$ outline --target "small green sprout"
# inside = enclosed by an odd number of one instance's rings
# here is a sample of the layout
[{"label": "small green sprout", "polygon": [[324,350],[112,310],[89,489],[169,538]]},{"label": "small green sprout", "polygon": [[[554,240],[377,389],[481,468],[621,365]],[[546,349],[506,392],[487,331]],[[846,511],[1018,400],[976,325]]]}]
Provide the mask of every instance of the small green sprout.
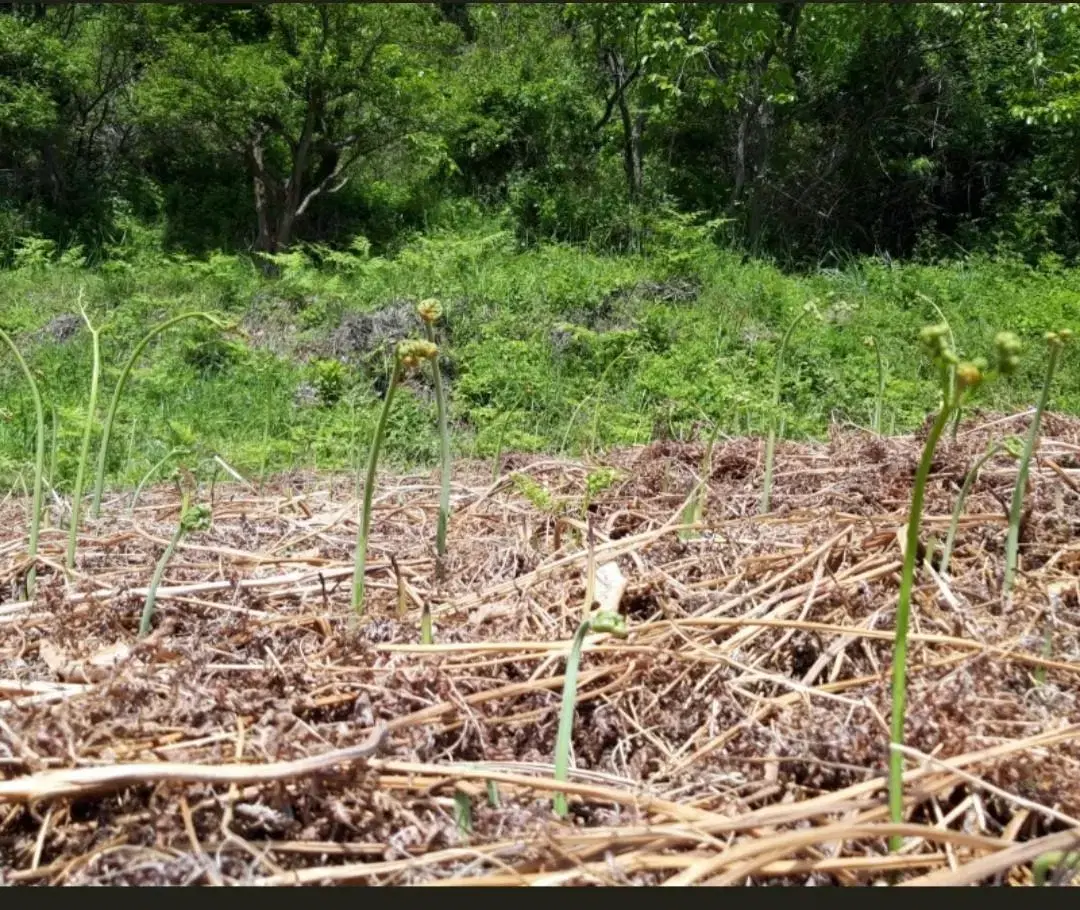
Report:
[{"label": "small green sprout", "polygon": [[[578,671],[581,651],[585,637],[589,633],[610,634],[618,638],[626,638],[628,634],[625,618],[618,613],[602,610],[589,616],[581,622],[573,639],[567,662],[555,751],[555,767],[554,776],[557,781],[566,781],[568,776],[570,745],[575,709]],[[565,818],[569,810],[565,794],[558,791],[553,800],[554,810],[560,818]]]},{"label": "small green sprout", "polygon": [[388,417],[395,391],[402,377],[425,361],[433,359],[439,353],[436,344],[421,340],[407,340],[399,343],[387,391],[369,452],[358,531],[352,599],[352,606],[357,617],[364,614],[366,555],[370,526],[373,496],[378,457],[385,434]]},{"label": "small green sprout", "polygon": [[[892,687],[892,711],[890,741],[893,745],[903,745],[905,725],[907,641],[914,579],[920,541],[920,527],[926,486],[936,447],[951,417],[964,403],[970,392],[986,380],[988,367],[984,360],[961,361],[953,349],[950,340],[951,335],[947,322],[922,328],[919,339],[938,371],[942,395],[941,408],[930,429],[916,473],[907,527],[902,571],[896,616]],[[903,756],[899,749],[890,749],[888,782],[890,817],[894,823],[902,822],[903,802]],[[1010,337],[1003,332],[996,341],[998,373],[1009,373],[1015,368],[1018,353]],[[890,838],[890,849],[894,851],[900,848],[901,837]]]},{"label": "small green sprout", "polygon": [[[1024,495],[1027,486],[1030,462],[1038,439],[1042,415],[1048,402],[1053,378],[1063,348],[1072,339],[1072,332],[1066,328],[1057,332],[1048,332],[1045,337],[1049,354],[1044,382],[1033,419],[1026,439],[1012,496],[1009,514],[1009,528],[1006,542],[1003,596],[1008,598],[1015,579],[1018,557],[1020,528]],[[1007,364],[1011,371],[1016,369],[1021,342],[1012,334],[1004,333],[998,336],[999,361]]]}]

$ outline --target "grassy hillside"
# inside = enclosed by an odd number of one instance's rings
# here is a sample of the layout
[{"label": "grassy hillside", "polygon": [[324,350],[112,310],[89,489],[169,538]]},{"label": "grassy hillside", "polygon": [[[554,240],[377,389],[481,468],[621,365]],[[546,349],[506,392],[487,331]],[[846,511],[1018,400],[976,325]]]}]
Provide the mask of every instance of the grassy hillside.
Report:
[{"label": "grassy hillside", "polygon": [[[781,335],[806,302],[816,299],[822,318],[802,321],[785,355],[782,416],[788,437],[821,435],[831,417],[869,426],[877,384],[876,357],[864,339],[875,336],[888,368],[881,428],[900,432],[919,425],[936,402],[928,365],[918,345],[918,329],[945,313],[963,355],[986,354],[997,331],[1011,328],[1026,342],[1026,355],[1019,375],[982,391],[977,406],[1018,410],[1034,403],[1045,361],[1042,332],[1064,326],[1080,329],[1080,274],[1065,269],[1035,271],[1012,262],[972,261],[935,267],[858,260],[843,270],[795,276],[718,251],[697,227],[672,225],[650,255],[610,257],[558,245],[520,251],[510,233],[488,223],[467,231],[426,236],[389,258],[371,257],[362,242],[347,254],[315,249],[278,257],[279,275],[269,278],[243,257],[219,256],[196,262],[144,251],[152,245],[137,239],[99,268],[86,269],[72,256],[57,261],[43,241],[23,248],[17,268],[4,272],[0,284],[0,327],[12,335],[38,376],[45,405],[54,486],[70,489],[85,416],[91,365],[90,336],[77,312],[80,298],[94,326],[102,326],[103,380],[99,419],[134,343],[162,319],[190,310],[212,311],[238,325],[228,336],[198,321],[183,323],[149,344],[120,407],[109,458],[110,482],[132,485],[175,446],[216,452],[248,476],[298,466],[347,467],[363,455],[386,379],[389,343],[418,331],[415,302],[437,296],[446,310],[443,343],[457,453],[488,456],[498,448],[580,453],[692,432],[707,422],[730,434],[763,433],[770,415],[774,359]],[[30,395],[10,355],[0,357],[0,483],[14,485],[32,459],[34,419]],[[429,379],[421,377],[396,401],[384,452],[398,466],[436,463],[437,439]],[[1080,360],[1067,352],[1050,407],[1080,413]]]}]

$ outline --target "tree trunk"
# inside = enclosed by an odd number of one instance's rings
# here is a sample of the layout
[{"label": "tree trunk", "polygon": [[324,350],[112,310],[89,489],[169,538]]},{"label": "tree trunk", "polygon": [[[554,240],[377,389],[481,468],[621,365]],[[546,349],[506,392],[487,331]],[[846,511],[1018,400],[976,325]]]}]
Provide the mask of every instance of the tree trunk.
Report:
[{"label": "tree trunk", "polygon": [[644,122],[644,114],[633,115],[625,96],[625,92],[619,92],[619,106],[623,132],[623,147],[624,169],[626,174],[628,194],[631,204],[640,201],[643,184],[642,138]]},{"label": "tree trunk", "polygon": [[257,236],[255,246],[256,252],[272,254],[278,252],[282,244],[279,221],[283,201],[280,185],[268,172],[265,162],[265,151],[263,143],[264,133],[258,133],[249,141],[246,151],[252,176],[254,201],[257,218]]}]

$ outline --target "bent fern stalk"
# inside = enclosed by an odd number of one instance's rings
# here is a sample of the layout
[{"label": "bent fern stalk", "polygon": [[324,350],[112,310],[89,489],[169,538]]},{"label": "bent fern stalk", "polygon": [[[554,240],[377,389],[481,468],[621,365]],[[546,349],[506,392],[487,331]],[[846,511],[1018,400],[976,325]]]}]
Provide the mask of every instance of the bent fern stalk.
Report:
[{"label": "bent fern stalk", "polygon": [[74,567],[85,477],[97,408],[100,373],[100,330],[93,327],[84,309],[82,315],[92,337],[92,370],[91,383],[85,423],[72,499],[72,513],[65,562],[66,567],[70,572]]},{"label": "bent fern stalk", "polygon": [[[570,745],[575,709],[578,671],[582,645],[588,633],[607,633],[619,638],[626,638],[628,633],[625,620],[620,614],[608,611],[599,611],[581,622],[572,641],[571,648],[567,661],[555,750],[554,779],[563,783],[568,779]],[[561,818],[565,818],[568,812],[566,794],[557,791],[553,799],[554,812]]]},{"label": "bent fern stalk", "polygon": [[32,597],[36,586],[36,563],[42,511],[42,491],[45,461],[45,432],[44,411],[37,383],[20,352],[8,334],[0,329],[0,339],[8,346],[15,358],[29,385],[35,410],[36,428],[35,473],[32,500],[32,511],[28,549],[30,562],[27,574],[26,588],[28,597]]},{"label": "bent fern stalk", "polygon": [[1009,515],[1009,527],[1006,544],[1006,558],[1003,583],[1003,596],[1008,598],[1015,579],[1018,555],[1020,527],[1024,496],[1027,484],[1030,463],[1038,438],[1042,415],[1048,402],[1053,378],[1064,345],[1072,338],[1072,331],[1065,329],[1058,332],[1051,332],[1046,335],[1049,357],[1043,386],[1026,440],[1011,501]]},{"label": "bent fern stalk", "polygon": [[777,424],[781,398],[783,358],[788,342],[797,326],[808,316],[817,311],[813,303],[809,302],[791,323],[783,336],[777,352],[775,365],[772,408],[769,421],[769,427],[765,455],[765,470],[762,495],[759,512],[766,515],[770,506],[775,449],[777,437]]},{"label": "bent fern stalk", "polygon": [[98,457],[91,517],[97,519],[100,515],[101,498],[103,493],[108,451],[112,429],[120,399],[135,363],[146,347],[154,338],[173,326],[188,319],[202,319],[221,329],[226,328],[225,324],[211,314],[204,312],[187,312],[165,321],[152,329],[142,339],[135,347],[122,370],[113,393],[103,426],[101,443]]},{"label": "bent fern stalk", "polygon": [[364,614],[366,559],[378,458],[385,434],[389,414],[396,389],[403,376],[424,360],[430,360],[437,356],[438,348],[428,341],[404,341],[398,345],[388,387],[369,451],[358,532],[354,566],[354,576],[352,594],[352,606],[355,618]]},{"label": "bent fern stalk", "polygon": [[[893,746],[903,745],[906,710],[906,662],[911,603],[919,545],[919,534],[926,487],[936,447],[951,417],[962,405],[969,391],[984,381],[985,361],[961,363],[947,340],[949,326],[942,324],[923,328],[920,338],[938,369],[942,393],[942,404],[928,434],[915,477],[907,526],[903,564],[897,608],[892,675],[892,712],[889,743]],[[903,812],[903,755],[899,749],[889,748],[888,799],[891,822],[901,823]],[[1002,374],[1013,373],[1018,362],[1019,343],[1011,333],[1000,333],[996,339],[998,372]],[[894,835],[889,842],[890,850],[895,851],[901,847],[902,838]]]}]

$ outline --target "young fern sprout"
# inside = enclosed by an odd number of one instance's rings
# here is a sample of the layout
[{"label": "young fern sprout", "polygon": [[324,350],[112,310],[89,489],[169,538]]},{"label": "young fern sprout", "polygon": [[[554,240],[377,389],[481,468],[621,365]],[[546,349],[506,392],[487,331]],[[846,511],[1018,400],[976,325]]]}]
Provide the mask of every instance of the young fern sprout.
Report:
[{"label": "young fern sprout", "polygon": [[875,397],[871,428],[876,435],[880,435],[886,378],[885,369],[880,347],[875,336],[871,335],[863,338],[863,345],[874,350],[876,357],[878,382]]},{"label": "young fern sprout", "polygon": [[29,567],[27,572],[26,591],[28,597],[32,597],[36,586],[36,564],[42,513],[42,491],[45,461],[45,435],[44,412],[39,390],[33,375],[17,347],[8,334],[0,329],[0,338],[12,352],[29,385],[35,410],[36,428],[35,468],[29,540]]},{"label": "young fern sprout", "polygon": [[[565,782],[568,776],[571,736],[575,711],[577,679],[581,650],[586,635],[590,633],[607,633],[619,638],[627,638],[628,632],[624,616],[614,612],[601,610],[589,616],[581,622],[572,641],[571,648],[567,661],[555,750],[555,762],[554,779]],[[553,800],[554,811],[561,818],[565,818],[569,810],[564,792],[557,792]]]},{"label": "young fern sprout", "polygon": [[[451,463],[451,453],[447,406],[442,383],[438,354],[431,358],[432,375],[437,408],[440,437],[441,457],[440,499],[436,540],[436,550],[439,557],[445,556],[449,510]],[[436,299],[428,299],[421,302],[418,307],[418,313],[423,323],[428,342],[434,345],[436,341],[434,325],[443,315],[441,304]]]},{"label": "young fern sprout", "polygon": [[223,330],[229,328],[226,324],[211,314],[203,312],[187,312],[167,320],[150,330],[135,347],[120,374],[102,427],[102,438],[98,455],[94,492],[91,513],[93,518],[99,518],[105,477],[108,450],[114,421],[121,397],[134,365],[148,344],[161,333],[179,323],[189,319],[202,319]]},{"label": "young fern sprout", "polygon": [[362,616],[364,611],[366,558],[377,464],[395,391],[403,376],[419,366],[423,361],[435,359],[439,350],[430,341],[408,340],[400,343],[397,348],[389,384],[370,448],[366,472],[357,540],[352,598],[352,605],[356,617]]},{"label": "young fern sprout", "polygon": [[66,568],[70,571],[74,566],[86,469],[89,459],[90,448],[97,406],[100,372],[100,330],[93,327],[85,311],[80,307],[83,318],[91,334],[92,342],[92,372],[88,405],[72,499],[72,512],[65,561]]},{"label": "young fern sprout", "polygon": [[808,316],[818,314],[813,300],[805,304],[802,310],[791,323],[782,337],[776,356],[773,391],[772,410],[769,419],[769,427],[765,455],[765,470],[762,495],[759,512],[766,515],[770,506],[775,449],[781,397],[783,358],[789,340],[797,326]]},{"label": "young fern sprout", "polygon": [[[1049,354],[1044,382],[1031,425],[1026,439],[1012,496],[1009,514],[1009,528],[1006,542],[1003,596],[1008,597],[1015,579],[1018,554],[1020,528],[1023,500],[1027,484],[1030,463],[1038,438],[1042,415],[1047,404],[1054,374],[1063,348],[1072,339],[1072,332],[1066,328],[1056,332],[1049,332],[1045,335]],[[1019,341],[1015,341],[1017,350],[1019,350]]]},{"label": "young fern sprout", "polygon": [[185,487],[182,494],[181,511],[180,518],[173,535],[156,567],[147,595],[139,626],[138,636],[141,640],[148,634],[155,607],[157,592],[168,564],[171,560],[183,536],[192,532],[205,529],[210,526],[211,512],[207,506],[201,504],[190,507],[192,489]]},{"label": "young fern sprout", "polygon": [[[915,571],[919,548],[919,534],[926,486],[937,444],[951,417],[974,388],[983,382],[987,368],[985,361],[960,362],[948,341],[949,331],[946,323],[923,328],[919,337],[938,370],[942,394],[942,404],[928,434],[915,477],[906,534],[903,564],[897,608],[892,681],[892,713],[890,735],[890,745],[903,745],[906,702],[907,639]],[[890,819],[895,823],[902,822],[903,800],[903,756],[899,749],[890,749],[888,782]],[[1001,332],[996,338],[997,372],[1005,376],[1014,372],[1018,362],[1015,336]],[[895,835],[889,842],[890,850],[895,851],[901,846],[901,838]]]},{"label": "young fern sprout", "polygon": [[995,441],[983,455],[978,458],[968,472],[966,476],[954,508],[941,557],[939,572],[942,577],[946,578],[959,523],[967,497],[977,478],[979,472],[989,459],[997,453],[1002,445],[1000,441]]}]

